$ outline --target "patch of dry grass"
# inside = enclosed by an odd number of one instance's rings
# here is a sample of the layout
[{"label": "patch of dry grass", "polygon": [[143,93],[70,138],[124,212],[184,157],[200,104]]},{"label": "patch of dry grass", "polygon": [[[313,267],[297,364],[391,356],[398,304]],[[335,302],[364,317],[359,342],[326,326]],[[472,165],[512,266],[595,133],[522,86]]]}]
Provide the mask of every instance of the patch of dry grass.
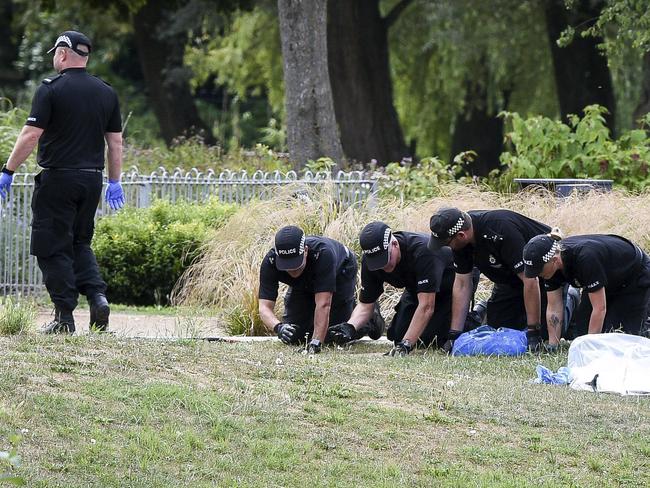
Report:
[{"label": "patch of dry grass", "polygon": [[[649,249],[650,243],[650,193],[633,195],[618,191],[607,193],[594,192],[558,199],[547,191],[535,190],[506,195],[486,191],[472,185],[449,185],[440,187],[440,196],[425,202],[410,202],[402,203],[397,200],[372,200],[360,205],[342,208],[335,201],[333,188],[328,185],[281,188],[273,199],[254,203],[240,209],[225,226],[215,231],[205,248],[203,254],[182,278],[176,288],[175,299],[177,303],[217,307],[222,310],[231,332],[255,334],[261,330],[257,309],[257,299],[260,262],[273,244],[273,235],[284,225],[299,225],[309,234],[324,235],[339,240],[359,254],[358,235],[363,226],[372,220],[383,220],[394,229],[427,232],[430,215],[440,206],[456,206],[465,210],[507,208],[554,226],[560,227],[566,236],[589,233],[613,233],[622,235]],[[388,315],[399,297],[399,293],[389,290],[381,300],[382,313]]]}]

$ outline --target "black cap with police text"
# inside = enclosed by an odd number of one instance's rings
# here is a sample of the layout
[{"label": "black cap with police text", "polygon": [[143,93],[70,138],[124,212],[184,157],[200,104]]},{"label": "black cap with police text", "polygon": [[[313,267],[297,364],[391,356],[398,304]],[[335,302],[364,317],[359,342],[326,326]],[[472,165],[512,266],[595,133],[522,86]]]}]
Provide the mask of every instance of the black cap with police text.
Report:
[{"label": "black cap with police text", "polygon": [[453,237],[460,231],[470,217],[459,209],[454,207],[442,207],[430,218],[430,226],[431,234],[428,246],[430,250],[435,251],[448,244]]},{"label": "black cap with police text", "polygon": [[282,228],[276,233],[275,238],[276,266],[278,270],[284,271],[297,269],[302,265],[304,257],[305,247],[305,234],[301,229],[295,226],[287,226]]},{"label": "black cap with police text", "polygon": [[[53,46],[47,53],[54,51],[58,47],[67,47],[71,49],[81,56],[88,56],[92,49],[92,45],[90,39],[82,33],[75,31],[65,31],[59,35]],[[79,49],[79,45],[87,46],[87,50]]]},{"label": "black cap with police text", "polygon": [[529,278],[533,278],[540,275],[545,264],[548,263],[560,248],[560,243],[548,235],[544,234],[533,237],[525,246],[523,250],[524,270],[525,276]]},{"label": "black cap with police text", "polygon": [[390,256],[389,252],[392,235],[390,227],[382,222],[376,221],[368,224],[364,227],[360,235],[359,241],[365,261],[369,270],[374,271],[383,268],[388,264]]}]

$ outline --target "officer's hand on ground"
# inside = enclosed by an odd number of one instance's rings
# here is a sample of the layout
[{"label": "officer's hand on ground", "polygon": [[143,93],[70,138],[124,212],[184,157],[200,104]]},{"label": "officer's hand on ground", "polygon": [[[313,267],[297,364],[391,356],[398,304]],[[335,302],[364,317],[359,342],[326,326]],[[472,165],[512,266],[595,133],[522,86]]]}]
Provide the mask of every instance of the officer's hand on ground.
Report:
[{"label": "officer's hand on ground", "polygon": [[328,338],[333,342],[338,345],[342,345],[356,339],[356,330],[354,326],[348,322],[344,322],[333,326],[328,329]]},{"label": "officer's hand on ground", "polygon": [[543,342],[541,336],[540,329],[540,325],[529,325],[526,333],[528,344],[528,350],[533,353],[540,352]]},{"label": "officer's hand on ground", "polygon": [[13,179],[13,175],[3,172],[0,175],[0,196],[3,200],[7,198]]},{"label": "officer's hand on ground", "polygon": [[387,354],[388,356],[397,357],[404,357],[408,355],[413,349],[413,347],[408,340],[402,340],[402,341],[394,345],[392,349]]},{"label": "officer's hand on ground", "polygon": [[462,331],[452,330],[450,330],[448,334],[448,338],[447,340],[442,347],[443,352],[447,353],[445,354],[450,354],[453,348],[454,343],[457,338],[463,333]]},{"label": "officer's hand on ground", "polygon": [[320,341],[316,339],[312,339],[307,348],[307,353],[311,355],[320,353],[321,351],[322,346]]},{"label": "officer's hand on ground", "polygon": [[119,210],[123,207],[125,202],[123,189],[119,180],[109,180],[108,185],[105,196],[106,201],[109,205],[111,209],[115,210]]},{"label": "officer's hand on ground", "polygon": [[279,323],[275,325],[274,330],[281,341],[286,344],[290,344],[294,341],[294,337],[298,328],[295,324],[283,323]]}]

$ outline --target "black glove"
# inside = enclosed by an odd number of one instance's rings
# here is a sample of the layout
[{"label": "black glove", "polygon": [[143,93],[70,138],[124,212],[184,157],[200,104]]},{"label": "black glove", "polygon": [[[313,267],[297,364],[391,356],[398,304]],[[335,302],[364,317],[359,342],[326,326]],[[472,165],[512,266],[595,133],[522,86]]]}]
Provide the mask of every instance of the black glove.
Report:
[{"label": "black glove", "polygon": [[345,322],[333,326],[328,329],[328,333],[329,339],[333,342],[338,345],[342,345],[356,339],[357,335],[355,327],[351,323]]},{"label": "black glove", "polygon": [[280,322],[274,326],[274,331],[282,342],[286,344],[290,344],[294,342],[294,337],[296,333],[297,327],[295,324],[284,323]]},{"label": "black glove", "polygon": [[312,354],[317,354],[321,352],[321,350],[322,346],[320,341],[316,339],[313,339],[308,345],[307,349],[307,353],[311,355]]},{"label": "black glove", "polygon": [[445,354],[450,354],[453,348],[454,343],[457,338],[463,333],[463,331],[453,330],[453,329],[449,331],[447,340],[442,347],[443,352],[447,353]]},{"label": "black glove", "polygon": [[394,345],[392,349],[387,354],[388,356],[399,357],[404,357],[408,355],[412,351],[414,347],[410,343],[408,340],[402,340],[402,341]]},{"label": "black glove", "polygon": [[540,324],[534,325],[529,325],[526,333],[528,344],[528,351],[535,353],[539,352],[542,346],[543,342],[541,337],[540,328]]}]

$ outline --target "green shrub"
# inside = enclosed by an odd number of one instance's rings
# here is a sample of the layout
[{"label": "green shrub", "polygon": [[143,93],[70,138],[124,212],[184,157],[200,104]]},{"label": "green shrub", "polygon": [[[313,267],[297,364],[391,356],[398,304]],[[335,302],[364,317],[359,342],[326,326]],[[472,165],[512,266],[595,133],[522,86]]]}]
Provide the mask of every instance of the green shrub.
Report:
[{"label": "green shrub", "polygon": [[29,330],[33,325],[36,314],[33,304],[29,302],[15,301],[10,297],[6,297],[3,302],[0,302],[0,335],[15,335]]},{"label": "green shrub", "polygon": [[441,185],[453,182],[465,182],[472,181],[465,174],[464,165],[471,161],[472,153],[471,151],[457,155],[452,164],[448,164],[436,157],[425,158],[415,164],[409,162],[391,163],[381,170],[374,173],[372,177],[379,178],[379,196],[396,198],[402,201],[411,201],[424,200],[440,195]]},{"label": "green shrub", "polygon": [[102,274],[108,286],[107,294],[110,301],[134,305],[160,305],[169,303],[169,295],[176,281],[197,255],[209,229],[222,226],[236,209],[235,205],[223,204],[213,199],[206,204],[193,204],[182,202],[171,203],[161,200],[156,201],[151,207],[144,209],[127,208],[117,214],[101,219],[97,226],[93,246]]},{"label": "green shrub", "polygon": [[597,178],[612,179],[614,183],[631,190],[641,190],[648,186],[648,180],[650,156],[650,142],[645,131],[640,129],[627,132],[617,140],[612,140],[603,115],[607,110],[597,105],[586,106],[583,118],[572,115],[568,125],[559,121],[539,116],[524,119],[516,113],[503,113],[510,127],[510,131],[506,134],[506,139],[511,143],[512,151],[501,154],[501,160],[507,167],[506,177],[511,178],[519,177],[532,178]]}]

